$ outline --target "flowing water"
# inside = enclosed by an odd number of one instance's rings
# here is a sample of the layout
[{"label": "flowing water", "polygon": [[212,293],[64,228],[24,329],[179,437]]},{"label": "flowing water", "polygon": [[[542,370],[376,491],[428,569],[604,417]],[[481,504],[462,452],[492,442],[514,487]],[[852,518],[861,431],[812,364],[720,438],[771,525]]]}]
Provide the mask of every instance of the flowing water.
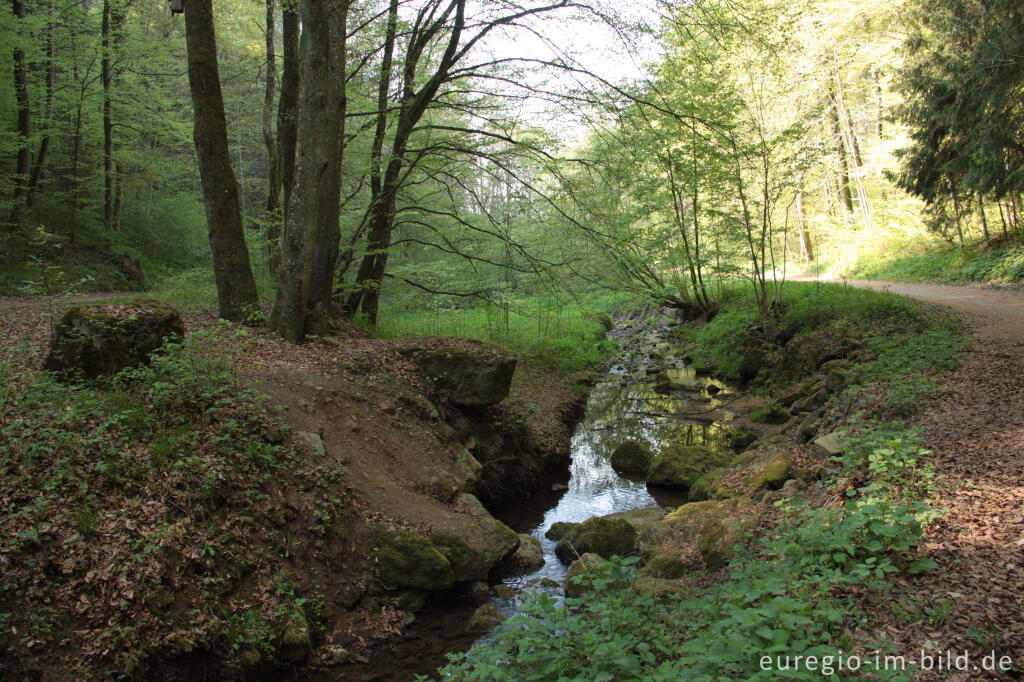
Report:
[{"label": "flowing water", "polygon": [[[495,605],[506,614],[515,612],[530,592],[540,590],[561,598],[566,568],[554,555],[555,543],[544,535],[555,522],[581,522],[593,516],[657,506],[674,508],[686,500],[672,491],[650,488],[641,480],[632,480],[615,472],[609,462],[610,455],[618,445],[627,440],[643,441],[655,452],[671,444],[705,444],[715,448],[727,447],[728,431],[724,425],[732,416],[718,409],[731,391],[725,385],[711,378],[699,377],[683,360],[671,357],[671,345],[667,340],[665,327],[634,332],[615,330],[622,347],[630,349],[593,388],[589,396],[583,420],[577,426],[572,439],[570,477],[567,489],[538,517],[536,511],[518,515],[504,515],[503,519],[519,532],[529,533],[541,541],[545,564],[533,573],[504,580],[517,593],[514,598],[496,600]],[[661,372],[667,374],[673,385],[669,392],[655,391],[655,376]],[[719,421],[711,421],[712,412]]]}]

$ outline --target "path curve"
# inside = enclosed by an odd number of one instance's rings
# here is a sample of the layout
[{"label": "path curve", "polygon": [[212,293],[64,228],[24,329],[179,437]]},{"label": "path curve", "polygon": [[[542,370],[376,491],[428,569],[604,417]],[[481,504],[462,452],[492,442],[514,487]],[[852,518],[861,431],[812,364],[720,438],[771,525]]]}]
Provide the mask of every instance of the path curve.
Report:
[{"label": "path curve", "polygon": [[1012,658],[1015,670],[1005,676],[986,675],[984,671],[918,673],[914,679],[931,680],[1024,679],[1024,293],[976,287],[876,281],[847,280],[853,286],[881,290],[948,307],[959,315],[973,341],[959,368],[939,378],[936,391],[920,406],[911,422],[921,427],[935,466],[936,481],[941,491],[933,504],[949,510],[945,517],[927,531],[922,548],[941,564],[937,571],[895,583],[894,594],[878,598],[876,637],[895,643],[910,660],[919,658],[921,651],[936,653],[970,651],[972,667],[991,652]]}]

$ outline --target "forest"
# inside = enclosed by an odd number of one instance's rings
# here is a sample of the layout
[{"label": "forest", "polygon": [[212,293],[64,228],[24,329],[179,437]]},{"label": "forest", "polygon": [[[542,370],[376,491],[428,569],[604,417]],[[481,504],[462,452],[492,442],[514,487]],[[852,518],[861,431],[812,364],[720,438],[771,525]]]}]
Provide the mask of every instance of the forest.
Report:
[{"label": "forest", "polygon": [[[1024,7],[1014,0],[799,0],[15,0],[0,21],[0,381],[0,571],[0,672],[18,678],[264,679],[317,674],[336,679],[770,679],[786,670],[793,679],[946,679],[923,656],[962,653],[994,679],[1018,679],[1024,663],[1019,465],[1024,461],[1019,340],[1024,318]],[[610,480],[616,507],[597,503]]]}]

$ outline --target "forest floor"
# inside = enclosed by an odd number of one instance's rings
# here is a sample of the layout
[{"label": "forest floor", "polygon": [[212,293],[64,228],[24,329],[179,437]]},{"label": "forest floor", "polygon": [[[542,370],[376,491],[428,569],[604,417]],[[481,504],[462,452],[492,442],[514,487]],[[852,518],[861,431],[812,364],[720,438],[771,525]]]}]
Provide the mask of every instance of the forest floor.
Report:
[{"label": "forest floor", "polygon": [[[893,593],[882,596],[864,609],[877,616],[874,638],[893,643],[908,661],[917,660],[922,650],[933,655],[951,651],[955,657],[968,651],[1012,657],[1018,678],[1024,661],[1024,293],[986,288],[871,281],[849,281],[850,285],[888,291],[952,309],[962,319],[966,334],[974,339],[959,368],[937,378],[936,389],[916,412],[910,423],[921,427],[934,464],[937,493],[932,505],[947,512],[927,529],[921,548],[940,565],[932,572],[895,579]],[[970,680],[982,678],[981,673],[975,669],[959,672],[921,672],[919,679]],[[984,664],[972,656],[971,666]]]}]

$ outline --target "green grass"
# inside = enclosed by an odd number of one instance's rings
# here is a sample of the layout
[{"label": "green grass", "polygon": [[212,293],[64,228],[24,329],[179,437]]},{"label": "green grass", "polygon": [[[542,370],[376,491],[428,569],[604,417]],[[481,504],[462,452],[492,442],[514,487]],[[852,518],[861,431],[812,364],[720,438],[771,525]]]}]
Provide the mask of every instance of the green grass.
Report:
[{"label": "green grass", "polygon": [[893,257],[892,252],[907,254],[905,249],[894,249],[889,253],[862,254],[850,270],[850,276],[859,278],[908,281],[953,283],[986,282],[1018,283],[1024,280],[1024,244],[988,243],[979,241],[966,243],[963,249],[944,244],[904,255]]},{"label": "green grass", "polygon": [[601,362],[617,349],[615,344],[604,338],[607,320],[607,310],[623,303],[624,297],[593,297],[584,301],[566,302],[548,296],[524,296],[510,304],[507,318],[504,309],[496,306],[481,306],[469,308],[436,308],[421,310],[386,308],[382,311],[377,333],[385,337],[420,335],[452,336],[482,339],[503,345],[517,352],[564,371],[578,370]]}]

